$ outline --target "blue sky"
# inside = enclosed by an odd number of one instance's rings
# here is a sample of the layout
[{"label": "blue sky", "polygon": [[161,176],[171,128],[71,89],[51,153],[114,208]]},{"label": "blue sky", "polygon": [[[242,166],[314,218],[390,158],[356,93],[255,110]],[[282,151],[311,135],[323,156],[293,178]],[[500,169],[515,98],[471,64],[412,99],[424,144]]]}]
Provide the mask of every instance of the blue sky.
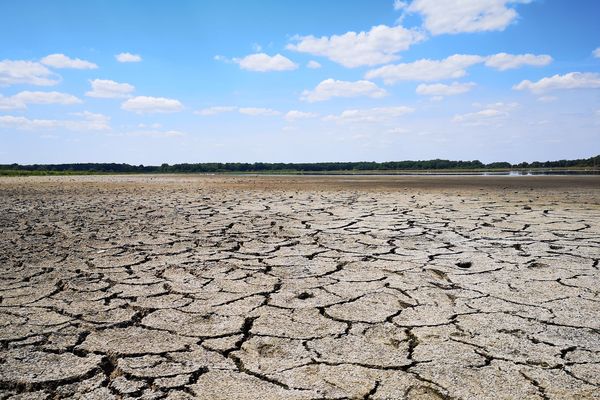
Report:
[{"label": "blue sky", "polygon": [[592,0],[405,0],[325,2],[250,1],[19,1],[0,3],[0,163],[123,162],[145,165],[184,162],[295,162],[427,159],[435,158],[523,161],[589,157],[600,153],[600,3]]}]

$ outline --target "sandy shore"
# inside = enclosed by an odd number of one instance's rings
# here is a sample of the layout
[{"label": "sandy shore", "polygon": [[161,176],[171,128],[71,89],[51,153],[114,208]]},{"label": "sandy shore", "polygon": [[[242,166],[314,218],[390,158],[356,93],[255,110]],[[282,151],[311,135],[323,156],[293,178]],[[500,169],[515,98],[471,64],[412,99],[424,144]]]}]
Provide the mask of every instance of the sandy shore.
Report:
[{"label": "sandy shore", "polygon": [[59,398],[117,399],[569,399],[600,398],[600,176],[529,177],[372,177],[327,176],[323,177],[157,175],[149,176],[0,177],[0,398],[54,399]]}]

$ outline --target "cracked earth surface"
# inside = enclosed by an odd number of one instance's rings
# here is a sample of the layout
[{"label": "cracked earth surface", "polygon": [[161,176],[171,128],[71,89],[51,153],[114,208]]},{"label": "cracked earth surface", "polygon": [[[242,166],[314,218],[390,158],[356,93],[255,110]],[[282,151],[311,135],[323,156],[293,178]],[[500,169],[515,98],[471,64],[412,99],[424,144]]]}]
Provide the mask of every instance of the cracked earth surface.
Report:
[{"label": "cracked earth surface", "polygon": [[409,178],[187,177],[165,176],[93,177],[0,178],[0,398],[29,399],[500,399],[600,399],[600,178],[571,178]]}]

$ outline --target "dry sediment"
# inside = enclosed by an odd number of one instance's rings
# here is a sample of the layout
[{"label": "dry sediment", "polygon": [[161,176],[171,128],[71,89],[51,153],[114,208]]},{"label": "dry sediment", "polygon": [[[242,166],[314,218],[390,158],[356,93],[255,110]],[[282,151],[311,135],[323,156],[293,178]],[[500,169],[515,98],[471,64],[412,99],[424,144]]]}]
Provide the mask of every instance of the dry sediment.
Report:
[{"label": "dry sediment", "polygon": [[69,398],[108,399],[576,399],[600,398],[600,177],[274,177],[170,176],[0,177],[0,398],[41,399]]}]

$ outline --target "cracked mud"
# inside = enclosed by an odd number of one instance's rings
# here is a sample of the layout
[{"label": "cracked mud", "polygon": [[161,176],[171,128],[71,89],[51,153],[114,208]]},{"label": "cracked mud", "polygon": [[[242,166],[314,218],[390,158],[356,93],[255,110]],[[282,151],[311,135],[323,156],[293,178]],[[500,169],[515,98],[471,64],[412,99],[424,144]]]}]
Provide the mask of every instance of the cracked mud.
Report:
[{"label": "cracked mud", "polygon": [[0,178],[0,398],[22,399],[522,399],[600,399],[600,179],[596,177],[439,177],[320,177],[96,176]]}]

